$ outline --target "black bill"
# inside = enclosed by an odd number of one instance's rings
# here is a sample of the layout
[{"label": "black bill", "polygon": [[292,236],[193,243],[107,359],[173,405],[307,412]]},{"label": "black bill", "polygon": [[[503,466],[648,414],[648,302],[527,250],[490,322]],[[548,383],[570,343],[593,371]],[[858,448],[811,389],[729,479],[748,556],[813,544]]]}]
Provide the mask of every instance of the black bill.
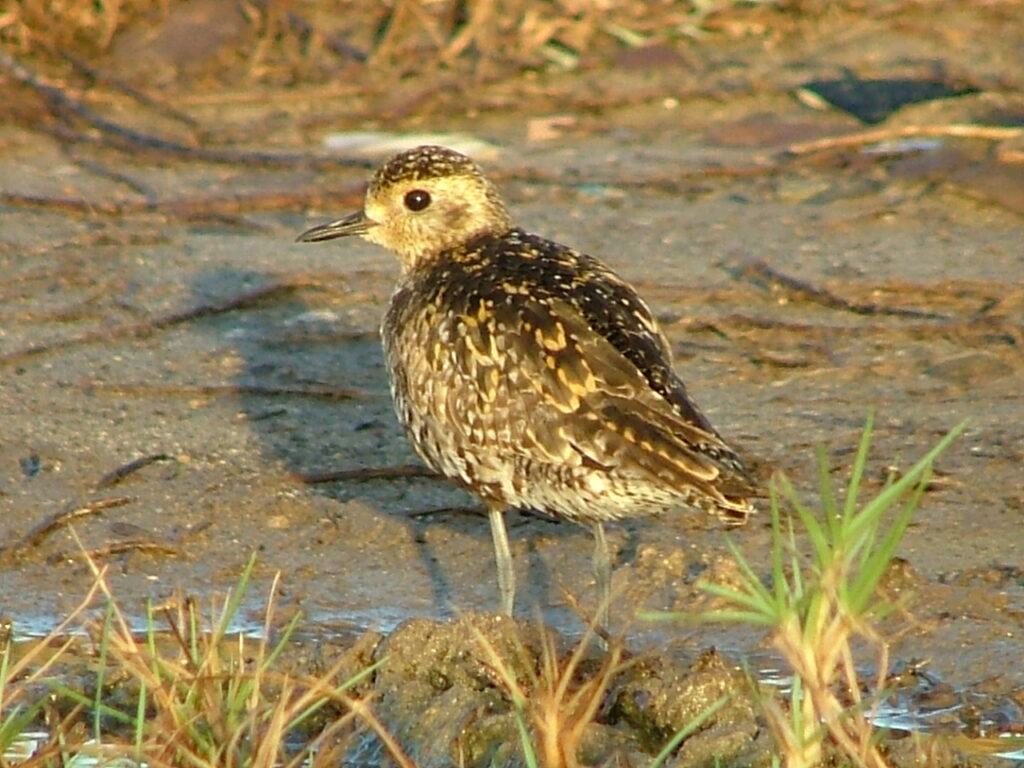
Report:
[{"label": "black bill", "polygon": [[346,236],[361,235],[377,224],[366,217],[364,211],[358,211],[344,218],[325,224],[314,227],[304,232],[297,237],[297,242],[315,242],[328,240]]}]

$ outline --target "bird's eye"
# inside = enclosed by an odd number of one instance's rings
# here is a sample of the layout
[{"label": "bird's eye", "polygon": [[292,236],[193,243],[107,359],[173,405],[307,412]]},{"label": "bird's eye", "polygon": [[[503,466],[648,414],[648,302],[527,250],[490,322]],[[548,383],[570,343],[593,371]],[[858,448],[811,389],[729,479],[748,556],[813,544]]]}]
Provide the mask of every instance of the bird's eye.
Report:
[{"label": "bird's eye", "polygon": [[431,196],[426,190],[415,189],[407,193],[404,197],[404,204],[410,210],[414,212],[418,212],[423,210],[429,206],[431,202]]}]

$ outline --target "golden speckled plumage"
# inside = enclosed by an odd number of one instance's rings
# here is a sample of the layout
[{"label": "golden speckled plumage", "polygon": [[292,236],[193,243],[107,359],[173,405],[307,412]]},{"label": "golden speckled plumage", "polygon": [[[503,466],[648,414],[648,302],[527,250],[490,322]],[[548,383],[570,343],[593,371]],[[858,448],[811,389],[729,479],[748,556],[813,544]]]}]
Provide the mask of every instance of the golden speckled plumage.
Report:
[{"label": "golden speckled plumage", "polygon": [[[502,579],[502,544],[507,549],[500,513],[505,508],[531,508],[594,526],[600,548],[604,542],[600,524],[605,520],[644,515],[684,505],[702,508],[733,524],[743,522],[752,511],[753,485],[740,460],[693,403],[672,367],[670,348],[648,308],[632,288],[596,259],[515,227],[497,191],[470,159],[444,147],[420,147],[400,154],[382,167],[370,182],[363,211],[307,232],[299,239],[316,241],[356,233],[397,253],[403,270],[381,330],[396,410],[418,453],[435,470],[479,495],[490,509]],[[502,583],[503,605],[510,612],[512,585]]]}]

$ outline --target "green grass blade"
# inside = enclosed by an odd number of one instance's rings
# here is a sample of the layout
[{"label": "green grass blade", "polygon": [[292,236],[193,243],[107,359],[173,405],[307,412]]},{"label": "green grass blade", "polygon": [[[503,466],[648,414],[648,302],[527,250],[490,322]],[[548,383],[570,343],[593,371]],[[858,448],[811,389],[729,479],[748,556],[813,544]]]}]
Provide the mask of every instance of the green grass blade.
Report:
[{"label": "green grass blade", "polygon": [[127,725],[134,726],[136,721],[134,715],[130,715],[101,702],[97,704],[95,698],[87,696],[64,685],[56,685],[51,688],[60,698],[64,698],[87,707],[96,706],[102,716],[110,718]]},{"label": "green grass blade", "polygon": [[831,561],[834,548],[831,544],[823,526],[813,511],[802,505],[793,505],[800,524],[807,534],[813,549],[815,567],[820,570]]},{"label": "green grass blade", "polygon": [[272,649],[261,666],[265,671],[269,671],[286,648],[289,640],[297,628],[302,618],[301,612],[296,612],[283,630],[279,640]]},{"label": "green grass blade", "polygon": [[526,717],[524,707],[522,702],[517,700],[514,704],[516,719],[516,723],[520,738],[520,742],[523,750],[524,758],[527,768],[538,768],[539,764],[531,737],[526,722]]},{"label": "green grass blade", "polygon": [[775,626],[778,622],[773,616],[767,615],[759,610],[747,611],[723,609],[707,613],[707,621],[711,621],[725,623],[739,623],[770,627]]},{"label": "green grass blade", "polygon": [[824,530],[830,541],[836,541],[841,534],[842,521],[839,516],[835,493],[831,478],[829,456],[823,444],[816,447],[816,459],[818,474],[819,493],[821,506],[821,515],[824,522]]},{"label": "green grass blade", "polygon": [[801,604],[804,600],[809,588],[804,572],[804,567],[801,561],[796,539],[796,531],[791,518],[787,526],[787,545],[789,554],[790,578],[784,585],[784,604],[788,606],[795,606]]},{"label": "green grass blade", "polygon": [[790,504],[807,533],[810,539],[815,552],[816,561],[820,563],[827,561],[829,552],[831,548],[824,530],[816,515],[803,504],[797,492],[787,477],[782,474],[781,481],[783,494]]},{"label": "green grass blade", "polygon": [[931,473],[926,470],[910,499],[905,503],[887,531],[864,559],[857,577],[849,591],[848,598],[851,609],[859,613],[866,611],[869,603],[891,562],[907,528],[922,499]]},{"label": "green grass blade", "polygon": [[725,543],[741,573],[742,584],[748,594],[767,605],[771,605],[773,601],[773,594],[764,585],[752,567],[734,542],[727,538]]},{"label": "green grass blade", "polygon": [[93,708],[93,738],[100,742],[102,735],[102,718],[101,709],[110,638],[115,607],[113,601],[108,599],[103,623],[101,629],[100,643],[95,686],[95,698]]},{"label": "green grass blade", "polygon": [[799,737],[798,749],[802,751],[806,745],[805,737],[807,733],[807,727],[804,721],[804,709],[803,702],[805,695],[802,678],[798,675],[792,676],[792,683],[790,691],[790,709],[792,728],[792,733]]},{"label": "green grass blade", "polygon": [[965,429],[968,422],[965,420],[948,432],[946,436],[899,479],[884,489],[875,497],[865,504],[861,511],[856,517],[856,523],[861,526],[869,525],[871,517],[882,513],[893,506],[899,498],[919,481],[924,472],[928,470],[933,463]]},{"label": "green grass blade", "polygon": [[778,497],[773,487],[770,496],[771,530],[772,544],[772,584],[773,602],[777,609],[786,604],[788,595],[792,594],[792,588],[786,576],[785,569],[785,548],[783,539],[781,511]]},{"label": "green grass blade", "polygon": [[856,506],[859,489],[863,478],[872,439],[874,422],[874,413],[870,412],[867,417],[858,448],[846,494],[843,513],[844,520],[849,521],[853,516]]},{"label": "green grass blade", "polygon": [[29,727],[42,710],[46,703],[45,697],[40,697],[29,706],[19,704],[4,714],[0,724],[0,753],[7,752]]},{"label": "green grass blade", "polygon": [[691,720],[670,739],[649,765],[649,768],[660,768],[684,740],[690,736],[724,706],[731,699],[731,694],[726,693],[719,698]]},{"label": "green grass blade", "polygon": [[134,728],[134,758],[136,762],[141,763],[143,756],[143,747],[146,727],[145,729],[146,722],[145,718],[147,697],[147,688],[145,680],[140,680],[140,686],[137,704]]},{"label": "green grass blade", "polygon": [[213,629],[213,637],[211,642],[217,646],[227,633],[239,612],[241,604],[248,590],[250,580],[256,563],[257,553],[253,551],[237,582],[230,592],[221,615],[216,625]]},{"label": "green grass blade", "polygon": [[[771,600],[766,600],[760,595],[719,584],[709,582],[698,584],[701,590],[734,604],[747,607],[759,613],[771,616],[775,613],[773,604]],[[712,615],[717,614],[717,610],[711,610]]]},{"label": "green grass blade", "polygon": [[355,686],[377,671],[385,662],[384,657],[361,670],[357,673],[340,684],[330,689],[330,695],[325,696],[297,714],[290,722],[291,728],[296,728],[324,706],[337,698],[346,691]]}]

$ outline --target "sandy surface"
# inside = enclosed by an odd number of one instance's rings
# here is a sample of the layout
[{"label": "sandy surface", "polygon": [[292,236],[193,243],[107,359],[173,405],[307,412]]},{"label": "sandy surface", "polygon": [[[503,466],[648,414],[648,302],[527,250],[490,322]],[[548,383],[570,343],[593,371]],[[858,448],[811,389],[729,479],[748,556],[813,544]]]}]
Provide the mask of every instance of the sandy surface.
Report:
[{"label": "sandy surface", "polygon": [[[979,121],[999,104],[1021,104],[1019,46],[994,10],[951,43],[924,35],[920,26],[881,22],[859,35],[838,21],[799,41],[701,52],[701,67],[717,89],[740,76],[747,85],[713,99],[684,95],[634,69],[608,75],[604,89],[652,88],[668,95],[590,111],[556,111],[547,96],[508,110],[430,117],[402,127],[465,131],[492,141],[500,152],[489,162],[522,226],[600,256],[637,285],[663,323],[692,394],[724,434],[786,472],[813,497],[815,445],[829,448],[836,482],[845,479],[865,416],[878,414],[869,476],[875,488],[891,467],[907,467],[963,418],[971,425],[937,465],[938,476],[905,538],[890,586],[911,594],[907,613],[891,620],[894,662],[927,661],[928,673],[957,687],[994,686],[1021,704],[1024,603],[1024,361],[1021,356],[1024,321],[1024,164],[1001,160],[1000,147],[983,140],[944,138],[927,153],[870,154],[858,148],[799,157],[781,154],[789,142],[860,129],[850,115],[812,109],[791,95],[794,85],[860,62],[874,75],[921,73],[931,60],[1004,85],[969,97],[907,108],[886,125]],[[204,219],[157,210],[117,215],[5,204],[0,235],[0,534],[9,549],[0,574],[3,613],[23,635],[41,631],[78,601],[89,578],[70,526],[23,547],[19,539],[51,515],[104,499],[124,502],[73,523],[82,548],[97,551],[126,607],[140,611],[144,599],[224,592],[256,549],[259,593],[280,570],[282,613],[302,610],[309,632],[388,631],[409,617],[444,617],[497,607],[489,528],[471,498],[427,476],[306,483],[298,476],[343,469],[393,467],[417,462],[392,415],[376,329],[398,268],[389,255],[359,242],[295,245],[296,233],[358,204],[351,193],[330,206],[302,211],[281,206]],[[368,172],[187,162],[78,147],[68,154],[48,135],[9,125],[0,128],[0,188],[23,194],[106,202],[140,196],[84,159],[125,174],[160,201],[308,188],[352,189]],[[696,515],[610,525],[619,599],[612,612],[637,646],[717,647],[735,658],[764,656],[756,633],[646,625],[630,618],[634,607],[683,609],[701,606],[698,578],[727,574],[722,530]],[[562,590],[592,607],[591,538],[585,529],[512,514],[510,527],[521,607],[573,636],[581,627]],[[278,131],[251,133],[245,145],[306,148],[319,137],[286,122]],[[769,534],[764,514],[733,539],[763,569]],[[562,113],[572,120],[544,141],[528,141],[529,120]],[[271,99],[218,114],[239,124],[276,112]],[[100,479],[129,461],[163,456],[104,488]],[[776,272],[829,292],[815,295],[780,284]],[[279,108],[305,114],[292,93]]]}]

